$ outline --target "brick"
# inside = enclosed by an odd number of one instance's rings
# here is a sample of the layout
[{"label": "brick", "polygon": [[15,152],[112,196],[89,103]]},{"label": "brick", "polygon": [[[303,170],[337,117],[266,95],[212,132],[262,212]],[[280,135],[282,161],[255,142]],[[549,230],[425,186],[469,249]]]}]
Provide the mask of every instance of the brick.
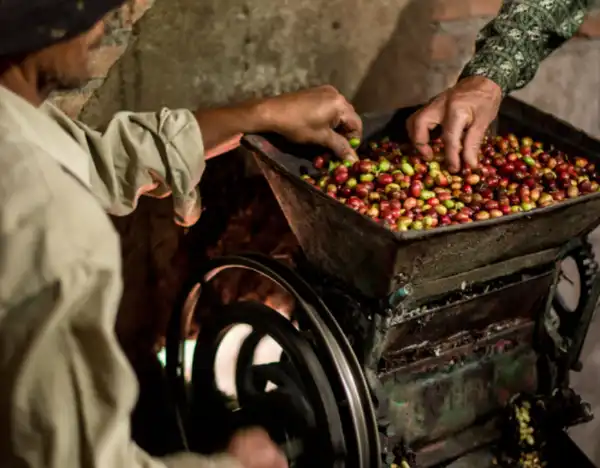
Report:
[{"label": "brick", "polygon": [[435,61],[448,61],[456,58],[459,53],[459,48],[457,38],[451,34],[441,33],[437,33],[432,36],[430,43],[430,60]]},{"label": "brick", "polygon": [[589,13],[583,23],[576,36],[588,38],[600,38],[600,10],[596,10]]},{"label": "brick", "polygon": [[94,51],[90,61],[90,73],[93,78],[101,78],[105,77],[110,69],[122,55],[126,49],[126,45],[105,45]]},{"label": "brick", "polygon": [[493,16],[497,14],[502,4],[502,0],[434,0],[432,9],[433,13],[432,17],[433,21],[452,21],[477,17],[488,16]]}]

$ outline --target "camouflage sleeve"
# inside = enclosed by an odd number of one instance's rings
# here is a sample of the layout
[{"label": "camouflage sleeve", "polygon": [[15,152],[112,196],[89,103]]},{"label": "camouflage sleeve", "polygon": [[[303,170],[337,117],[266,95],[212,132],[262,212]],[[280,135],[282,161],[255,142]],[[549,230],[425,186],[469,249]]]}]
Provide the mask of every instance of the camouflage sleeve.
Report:
[{"label": "camouflage sleeve", "polygon": [[469,76],[484,76],[497,83],[502,89],[504,95],[523,87],[533,79],[542,61],[555,50],[574,35],[581,25],[586,13],[594,0],[505,0],[498,16],[484,27],[477,37],[474,57],[469,61],[461,74],[461,78]]}]

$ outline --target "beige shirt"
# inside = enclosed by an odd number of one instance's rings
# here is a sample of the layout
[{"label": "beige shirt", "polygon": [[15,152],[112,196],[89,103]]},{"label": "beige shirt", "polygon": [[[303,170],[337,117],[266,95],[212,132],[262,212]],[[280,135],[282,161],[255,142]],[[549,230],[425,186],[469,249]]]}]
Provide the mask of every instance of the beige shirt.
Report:
[{"label": "beige shirt", "polygon": [[162,197],[171,192],[178,221],[189,224],[198,219],[200,206],[196,187],[204,168],[204,152],[200,130],[191,112],[163,110],[157,113],[119,113],[102,134],[71,120],[49,103],[39,110],[0,85],[0,468],[208,468],[238,467],[237,462],[224,455],[211,458],[188,454],[161,461],[151,458],[131,441],[129,419],[138,394],[137,381],[115,337],[114,324],[122,289],[119,239],[106,213],[124,215],[134,210],[137,197],[144,193]]}]

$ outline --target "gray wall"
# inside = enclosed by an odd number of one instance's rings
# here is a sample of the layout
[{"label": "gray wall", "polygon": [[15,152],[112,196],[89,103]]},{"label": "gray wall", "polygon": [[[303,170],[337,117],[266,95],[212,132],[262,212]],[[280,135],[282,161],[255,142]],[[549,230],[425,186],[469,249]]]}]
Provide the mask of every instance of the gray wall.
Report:
[{"label": "gray wall", "polygon": [[[475,33],[491,16],[498,1],[478,0],[482,4],[491,4],[474,12],[453,15],[440,11],[440,4],[433,0],[283,0],[257,0],[246,2],[238,0],[157,0],[152,8],[134,27],[134,41],[111,72],[100,90],[87,105],[82,117],[93,124],[102,122],[119,109],[148,110],[163,106],[209,106],[261,95],[273,94],[322,83],[332,83],[352,99],[360,111],[415,104],[423,101],[452,83],[470,54]],[[516,95],[595,134],[600,134],[600,78],[597,42],[591,38],[573,41],[546,61],[534,82]]]}]

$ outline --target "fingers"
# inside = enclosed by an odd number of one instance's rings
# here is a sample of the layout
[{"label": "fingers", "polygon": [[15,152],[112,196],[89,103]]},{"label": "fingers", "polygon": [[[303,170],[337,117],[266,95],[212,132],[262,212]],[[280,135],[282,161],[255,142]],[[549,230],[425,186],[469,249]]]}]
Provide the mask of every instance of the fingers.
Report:
[{"label": "fingers", "polygon": [[271,439],[266,431],[258,428],[251,428],[239,432],[235,434],[229,446],[228,451],[240,461],[243,466],[250,468],[287,468],[288,464],[284,455]]},{"label": "fingers", "polygon": [[347,138],[362,138],[363,128],[363,124],[361,119],[354,109],[353,106],[344,99],[345,103],[340,112],[340,125],[343,126],[345,133]]},{"label": "fingers", "polygon": [[252,459],[251,463],[247,463],[248,466],[259,468],[287,468],[288,464],[284,454],[280,450],[266,434],[264,437],[258,437],[251,441],[251,445],[248,446],[249,457],[247,457]]},{"label": "fingers", "polygon": [[[334,131],[327,132],[325,138],[326,146],[333,150],[337,156],[344,160],[353,161],[359,160],[356,152],[349,143],[350,139],[361,139],[363,132],[363,124],[361,118],[356,112],[354,108],[339,92],[337,96],[338,102],[338,116],[333,123]],[[344,135],[340,140],[340,134]]]},{"label": "fingers", "polygon": [[430,131],[442,122],[444,111],[444,101],[441,99],[436,99],[431,103],[412,115],[407,122],[407,130],[410,138],[417,149],[426,160],[431,160],[433,157],[433,150],[429,144],[430,138]]},{"label": "fingers", "polygon": [[359,159],[355,151],[351,146],[347,137],[343,136],[332,129],[328,129],[321,135],[323,135],[319,144],[330,149],[336,156],[345,161],[355,162]]},{"label": "fingers", "polygon": [[487,126],[483,125],[476,121],[468,130],[464,139],[463,152],[463,158],[466,164],[467,164],[472,168],[478,167],[478,156],[482,141],[484,137]]},{"label": "fingers", "polygon": [[362,121],[352,105],[336,88],[330,85],[322,85],[312,90],[318,97],[320,104],[324,103],[327,108],[328,122],[324,122],[336,128],[343,127],[344,133],[348,138],[361,138],[363,129]]},{"label": "fingers", "polygon": [[444,142],[448,167],[451,172],[457,172],[460,168],[460,164],[461,142],[464,130],[468,128],[471,122],[471,116],[468,112],[461,110],[453,110],[449,109],[442,124],[443,128],[443,133],[442,138]]}]

